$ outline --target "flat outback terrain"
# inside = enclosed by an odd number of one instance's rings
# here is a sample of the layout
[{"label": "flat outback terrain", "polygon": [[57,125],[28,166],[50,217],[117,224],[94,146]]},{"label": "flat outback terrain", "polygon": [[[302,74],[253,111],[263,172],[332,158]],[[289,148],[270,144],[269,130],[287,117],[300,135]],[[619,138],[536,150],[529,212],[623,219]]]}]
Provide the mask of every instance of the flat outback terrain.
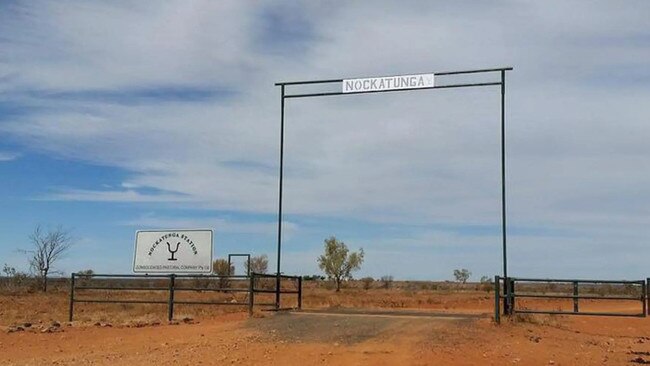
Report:
[{"label": "flat outback terrain", "polygon": [[[442,291],[409,291],[401,289],[345,289],[340,293],[318,288],[306,288],[302,311],[277,313],[257,311],[251,319],[242,307],[177,306],[175,322],[170,323],[165,320],[166,309],[164,305],[77,304],[74,323],[67,323],[67,294],[62,291],[45,295],[31,293],[0,296],[0,320],[4,331],[0,333],[0,365],[326,365],[627,365],[650,364],[650,319],[613,317],[519,316],[496,326],[492,319],[494,295],[483,291],[446,292]],[[527,302],[526,308],[569,308],[569,303]],[[614,310],[606,301],[583,304],[590,310]],[[615,310],[627,310],[627,305],[617,303]],[[628,309],[635,312],[640,305],[631,303]]]}]

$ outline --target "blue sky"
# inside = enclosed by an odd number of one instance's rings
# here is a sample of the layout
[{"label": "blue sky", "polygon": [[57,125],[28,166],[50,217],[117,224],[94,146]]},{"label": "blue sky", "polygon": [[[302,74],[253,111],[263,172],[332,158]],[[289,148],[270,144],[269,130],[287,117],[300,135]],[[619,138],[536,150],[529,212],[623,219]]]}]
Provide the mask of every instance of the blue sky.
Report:
[{"label": "blue sky", "polygon": [[[64,273],[89,268],[99,272],[129,273],[136,229],[207,227],[215,229],[215,257],[235,252],[266,254],[275,262],[279,110],[277,81],[404,74],[504,66],[516,68],[508,76],[508,108],[509,269],[518,276],[641,278],[647,276],[650,199],[649,147],[650,125],[650,46],[649,3],[640,1],[622,7],[609,2],[494,2],[487,4],[472,2],[387,1],[327,3],[313,2],[172,1],[161,3],[134,2],[12,1],[0,3],[0,201],[4,204],[0,216],[0,262],[26,270],[26,259],[17,250],[29,247],[27,237],[36,224],[71,228],[77,241],[72,252],[56,266]],[[476,278],[501,272],[500,232],[499,90],[489,88],[388,94],[287,101],[285,208],[283,271],[304,274],[318,273],[316,262],[324,238],[335,234],[353,249],[364,247],[367,261],[359,275],[389,275],[407,279],[450,279],[454,268],[469,268]],[[440,83],[470,80],[441,78]]]}]

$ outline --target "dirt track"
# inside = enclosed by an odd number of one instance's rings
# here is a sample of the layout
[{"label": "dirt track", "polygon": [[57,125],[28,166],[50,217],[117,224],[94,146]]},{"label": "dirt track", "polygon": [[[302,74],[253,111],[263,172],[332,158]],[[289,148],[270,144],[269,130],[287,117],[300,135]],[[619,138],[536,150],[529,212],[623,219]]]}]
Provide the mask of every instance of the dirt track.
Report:
[{"label": "dirt track", "polygon": [[[26,330],[12,333],[0,332],[0,365],[283,365],[564,365],[636,365],[650,361],[650,318],[559,317],[555,316],[522,317],[516,322],[505,321],[501,326],[494,325],[490,318],[494,299],[484,292],[451,292],[347,289],[338,293],[324,289],[308,289],[303,303],[316,314],[284,314],[260,313],[250,320],[242,307],[178,306],[176,317],[181,320],[186,314],[197,319],[195,324],[168,325],[163,319],[167,308],[157,305],[81,304],[75,311],[76,322],[71,326],[64,323],[50,333],[41,333],[53,320],[66,320],[68,305],[66,293],[0,295],[0,325],[35,323]],[[583,301],[580,307],[589,310],[636,312],[640,304]],[[528,301],[519,305],[535,309],[571,308],[572,303],[553,301]],[[352,314],[367,308],[370,315]],[[93,326],[98,321],[103,324],[109,321],[112,326]],[[389,316],[399,310],[404,316]],[[415,316],[426,310],[430,316]],[[435,317],[430,314],[442,312],[444,316]]]},{"label": "dirt track", "polygon": [[7,365],[221,365],[225,364],[250,365],[441,365],[502,365],[509,364],[532,365],[575,365],[580,364],[635,365],[634,361],[650,360],[650,320],[631,318],[540,318],[520,323],[507,323],[497,327],[488,319],[423,318],[378,316],[303,314],[281,314],[249,319],[243,314],[229,314],[192,324],[150,326],[139,328],[62,325],[62,332],[46,333],[20,332],[0,334],[0,364]]}]

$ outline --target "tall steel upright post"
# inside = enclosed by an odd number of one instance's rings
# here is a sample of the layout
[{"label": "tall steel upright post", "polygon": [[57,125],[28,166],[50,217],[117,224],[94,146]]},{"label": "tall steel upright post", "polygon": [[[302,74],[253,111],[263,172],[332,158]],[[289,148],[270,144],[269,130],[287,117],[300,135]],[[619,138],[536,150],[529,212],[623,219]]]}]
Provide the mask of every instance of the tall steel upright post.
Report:
[{"label": "tall steel upright post", "polygon": [[509,284],[507,269],[507,244],[506,221],[506,162],[505,158],[506,154],[505,147],[505,70],[501,70],[501,150],[501,156],[502,202],[502,240],[503,262],[504,292],[505,293],[504,310],[504,314],[510,314],[511,308],[511,290]]},{"label": "tall steel upright post", "polygon": [[276,293],[275,306],[278,310],[280,306],[281,267],[281,248],[282,220],[283,218],[282,213],[283,191],[283,166],[284,144],[284,120],[285,98],[285,85],[281,85],[281,114],[280,137],[280,157],[279,180],[279,194],[278,217],[278,226],[277,249],[277,258],[276,281]]}]

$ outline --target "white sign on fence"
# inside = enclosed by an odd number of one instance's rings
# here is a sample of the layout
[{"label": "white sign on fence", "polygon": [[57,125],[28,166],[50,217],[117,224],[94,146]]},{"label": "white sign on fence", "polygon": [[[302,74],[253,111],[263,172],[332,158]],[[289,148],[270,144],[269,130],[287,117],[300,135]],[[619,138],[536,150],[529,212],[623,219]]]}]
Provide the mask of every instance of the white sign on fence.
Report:
[{"label": "white sign on fence", "polygon": [[144,230],[136,232],[134,260],[133,271],[137,273],[210,273],[212,269],[213,237],[212,230],[202,230],[160,230],[152,231]]},{"label": "white sign on fence", "polygon": [[388,90],[413,89],[434,87],[434,74],[417,74],[415,75],[407,75],[380,77],[371,78],[349,79],[343,80],[342,89],[342,93],[366,92]]}]

